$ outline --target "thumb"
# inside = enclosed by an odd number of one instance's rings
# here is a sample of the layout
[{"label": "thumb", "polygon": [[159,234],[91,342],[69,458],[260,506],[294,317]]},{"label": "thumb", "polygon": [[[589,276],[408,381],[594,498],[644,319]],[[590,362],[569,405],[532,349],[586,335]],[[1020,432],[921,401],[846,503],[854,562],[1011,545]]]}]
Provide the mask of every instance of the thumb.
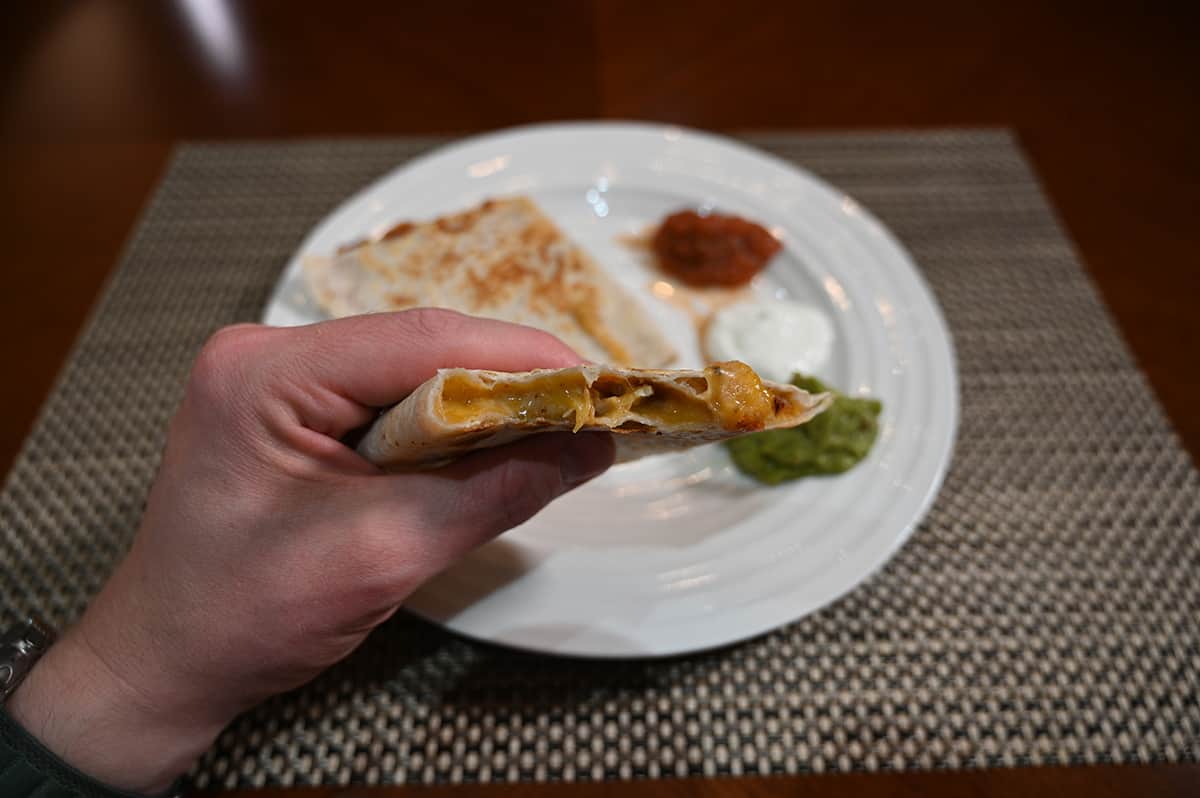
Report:
[{"label": "thumb", "polygon": [[422,547],[429,562],[439,570],[458,557],[499,534],[526,521],[555,498],[604,472],[614,461],[614,445],[610,434],[590,432],[578,433],[540,433],[510,444],[477,452],[443,468],[419,474],[404,474],[382,477],[398,488],[410,513],[416,510],[429,537]]}]

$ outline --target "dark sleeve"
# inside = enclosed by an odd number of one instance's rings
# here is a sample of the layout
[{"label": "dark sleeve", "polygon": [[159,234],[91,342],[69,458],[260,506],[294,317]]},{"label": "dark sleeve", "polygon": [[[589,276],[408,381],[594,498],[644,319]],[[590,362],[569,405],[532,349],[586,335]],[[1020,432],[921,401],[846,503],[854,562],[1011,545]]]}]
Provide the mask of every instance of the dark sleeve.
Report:
[{"label": "dark sleeve", "polygon": [[[82,773],[60,759],[11,718],[4,707],[0,705],[0,795],[4,798],[103,798],[145,798],[134,794],[111,788]],[[167,795],[177,795],[180,791],[174,787]]]}]

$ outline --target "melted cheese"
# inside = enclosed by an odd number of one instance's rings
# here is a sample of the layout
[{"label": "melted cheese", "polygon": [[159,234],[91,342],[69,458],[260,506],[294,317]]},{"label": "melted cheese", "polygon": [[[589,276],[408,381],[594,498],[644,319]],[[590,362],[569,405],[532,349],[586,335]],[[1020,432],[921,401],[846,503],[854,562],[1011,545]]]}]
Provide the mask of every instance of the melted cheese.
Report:
[{"label": "melted cheese", "polygon": [[708,401],[677,388],[659,385],[654,387],[652,393],[636,401],[631,408],[631,413],[658,424],[675,427],[695,427],[709,425],[714,419],[714,413]]},{"label": "melted cheese", "polygon": [[737,361],[728,361],[715,364],[707,368],[705,373],[709,380],[711,400],[722,428],[729,430],[760,430],[774,414],[774,398],[752,369],[744,363]]},{"label": "melted cheese", "polygon": [[586,379],[581,373],[568,371],[550,374],[530,382],[514,383],[497,382],[489,386],[469,377],[453,376],[445,380],[441,398],[441,412],[446,421],[453,423],[464,423],[497,416],[507,420],[526,422],[546,421],[557,422],[574,417],[574,426],[576,430],[589,421],[591,403]]},{"label": "melted cheese", "polygon": [[636,421],[673,429],[694,429],[712,426],[739,431],[762,429],[775,413],[774,398],[752,369],[740,362],[732,361],[710,365],[701,377],[676,377],[600,375],[590,386],[583,372],[572,370],[549,373],[532,380],[507,382],[500,380],[488,384],[473,376],[453,375],[446,378],[440,399],[441,416],[448,422],[458,424],[495,420],[532,424],[557,424],[570,420],[575,431],[589,424],[613,429]]}]

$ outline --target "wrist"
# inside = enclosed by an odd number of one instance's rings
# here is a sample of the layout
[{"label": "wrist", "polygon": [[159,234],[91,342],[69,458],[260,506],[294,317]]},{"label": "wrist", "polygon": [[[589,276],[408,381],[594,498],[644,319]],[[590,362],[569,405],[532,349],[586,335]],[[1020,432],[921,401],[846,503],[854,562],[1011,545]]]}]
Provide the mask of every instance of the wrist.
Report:
[{"label": "wrist", "polygon": [[8,700],[7,709],[13,719],[63,761],[95,779],[116,788],[143,794],[157,794],[166,791],[208,747],[225,723],[174,711],[174,707],[148,698],[100,657],[79,628],[69,631],[60,642],[51,647]]}]

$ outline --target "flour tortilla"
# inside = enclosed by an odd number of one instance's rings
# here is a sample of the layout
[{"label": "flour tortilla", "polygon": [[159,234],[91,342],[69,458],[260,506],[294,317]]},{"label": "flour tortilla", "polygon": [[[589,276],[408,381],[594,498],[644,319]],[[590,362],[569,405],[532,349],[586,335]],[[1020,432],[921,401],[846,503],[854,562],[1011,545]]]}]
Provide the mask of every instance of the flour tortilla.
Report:
[{"label": "flour tortilla", "polygon": [[329,315],[336,317],[425,306],[449,308],[470,314],[533,326],[556,335],[587,361],[656,367],[672,363],[676,352],[639,305],[527,197],[518,196],[488,201],[470,210],[420,224],[398,224],[380,240],[356,244],[330,257],[306,258],[303,271],[311,294]]},{"label": "flour tortilla", "polygon": [[[552,431],[584,432],[601,431],[614,433],[619,461],[681,450],[758,431],[798,426],[824,410],[832,400],[829,394],[814,395],[791,385],[762,381],[746,365],[733,361],[712,365],[702,370],[650,370],[588,365],[559,370],[539,370],[517,373],[459,369],[441,370],[406,399],[380,417],[358,445],[359,454],[385,470],[425,469],[443,465],[471,451],[501,445],[534,434]],[[739,396],[764,396],[761,401],[741,402]],[[677,405],[686,411],[672,418],[671,408]],[[521,399],[523,390],[543,399]],[[462,395],[474,396],[468,403],[453,397]],[[576,398],[564,399],[573,390]]]}]

